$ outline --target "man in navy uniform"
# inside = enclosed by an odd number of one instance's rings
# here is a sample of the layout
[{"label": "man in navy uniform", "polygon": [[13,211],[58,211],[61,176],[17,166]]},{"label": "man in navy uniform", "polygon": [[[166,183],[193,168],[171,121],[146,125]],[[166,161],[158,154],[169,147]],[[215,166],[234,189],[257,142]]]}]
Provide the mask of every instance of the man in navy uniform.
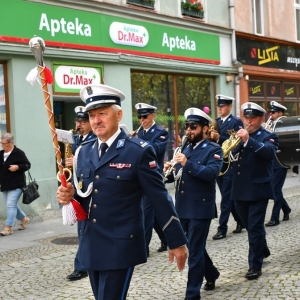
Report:
[{"label": "man in navy uniform", "polygon": [[[285,180],[287,173],[287,169],[280,164],[276,158],[273,163],[273,175],[272,179],[274,190],[274,204],[270,221],[265,224],[267,226],[275,226],[280,224],[279,219],[280,213],[281,208],[283,212],[283,221],[289,220],[289,216],[291,209],[286,201],[283,196],[282,190]],[[275,101],[271,101],[270,106],[271,106],[270,113],[270,118],[271,122],[277,122],[279,118],[281,118],[287,109],[286,107],[282,105]],[[272,130],[274,130],[273,126],[271,125]]]},{"label": "man in navy uniform", "polygon": [[[206,242],[209,231],[211,220],[216,217],[216,179],[222,167],[223,161],[223,153],[221,147],[216,143],[210,142],[207,138],[209,125],[212,121],[208,115],[198,108],[190,108],[185,111],[186,124],[185,124],[186,134],[190,144],[174,157],[176,171],[168,176],[167,182],[172,182],[177,179],[175,199],[175,206],[183,228],[186,233],[188,240],[189,257],[188,264],[189,268],[188,273],[188,279],[186,291],[186,300],[195,300],[200,299],[200,289],[202,285],[204,276],[207,282],[204,286],[204,290],[213,290],[220,273],[213,264],[206,250]],[[166,162],[164,169],[165,173],[172,165],[172,162]]]},{"label": "man in navy uniform", "polygon": [[276,134],[265,129],[261,125],[264,120],[264,114],[267,112],[259,105],[252,102],[246,102],[241,107],[245,119],[244,124],[247,129],[241,129],[236,133],[241,140],[237,147],[233,150],[234,160],[232,163],[233,173],[232,193],[231,197],[235,202],[236,210],[240,217],[248,233],[249,249],[248,259],[249,269],[245,276],[249,280],[256,279],[262,274],[261,269],[262,269],[263,259],[269,256],[270,252],[267,245],[266,239],[264,222],[269,199],[274,199],[274,195],[272,183],[273,163],[278,145],[278,138]]},{"label": "man in navy uniform", "polygon": [[[142,126],[141,130],[139,130],[137,134],[138,138],[142,139],[148,142],[154,148],[157,158],[158,165],[162,173],[163,169],[165,153],[169,139],[169,135],[167,131],[162,127],[158,125],[155,121],[155,112],[157,108],[148,104],[144,103],[137,103],[135,107],[137,111],[137,115],[139,119]],[[155,217],[153,208],[149,199],[144,195],[143,199],[145,230],[147,253],[149,257],[149,245],[152,237],[153,227],[161,240],[161,247],[156,251],[161,252],[167,250],[167,243],[162,230],[159,225]]]},{"label": "man in navy uniform", "polygon": [[[156,216],[166,237],[169,249],[169,261],[172,262],[175,256],[179,270],[183,270],[187,256],[186,238],[172,202],[168,200],[168,193],[164,185],[153,147],[141,139],[130,137],[118,127],[123,115],[120,105],[125,96],[122,92],[106,85],[95,84],[83,87],[80,93],[81,99],[86,103],[85,110],[89,115],[90,123],[97,139],[83,144],[76,150],[75,159],[77,163],[74,167],[74,177],[76,191],[71,183],[67,183],[67,188],[60,186],[57,192],[57,200],[63,205],[68,205],[72,197],[79,201],[88,215],[83,225],[83,232],[79,246],[79,262],[87,267],[91,285],[96,300],[125,300],[133,271],[135,266],[147,262],[141,198],[145,194],[151,200]],[[83,179],[83,186],[82,191],[77,187],[76,181]]]},{"label": "man in navy uniform", "polygon": [[[219,225],[217,231],[217,233],[213,236],[213,240],[219,240],[225,238],[227,233],[228,228],[227,224],[230,216],[230,212],[231,212],[236,222],[236,228],[232,233],[241,233],[243,226],[241,221],[235,209],[234,204],[230,196],[231,195],[232,177],[232,170],[228,167],[230,162],[226,162],[222,167],[228,168],[227,172],[221,176],[218,176],[217,181],[218,186],[221,194],[221,203],[220,207],[221,211],[219,219]],[[233,130],[237,132],[240,128],[243,128],[243,123],[241,119],[231,114],[232,103],[235,99],[234,98],[222,95],[216,95],[217,104],[219,116],[216,120],[218,124],[220,131],[220,135],[217,131],[213,131],[211,134],[212,139],[217,141],[219,145],[223,146],[222,145],[225,140],[229,139],[230,135],[227,130]]]},{"label": "man in navy uniform", "polygon": [[[93,132],[89,121],[89,117],[87,112],[85,112],[84,106],[77,106],[74,110],[76,114],[75,121],[76,130],[78,134],[74,138],[74,144],[72,144],[72,154],[74,155],[76,150],[84,141],[95,140],[96,138]],[[87,270],[84,266],[79,263],[78,256],[78,250],[74,260],[74,270],[71,274],[66,277],[69,281],[79,280],[88,276]],[[65,163],[66,167],[70,167],[73,168],[73,156],[72,156],[65,159]],[[78,237],[80,239],[82,232],[81,228],[82,224],[82,221],[78,221],[77,225]]]}]

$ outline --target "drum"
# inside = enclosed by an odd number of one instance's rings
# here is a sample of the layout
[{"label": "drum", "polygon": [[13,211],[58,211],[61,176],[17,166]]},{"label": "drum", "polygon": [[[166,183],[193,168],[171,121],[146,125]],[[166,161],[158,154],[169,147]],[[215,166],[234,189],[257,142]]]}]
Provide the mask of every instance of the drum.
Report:
[{"label": "drum", "polygon": [[277,160],[282,166],[286,168],[290,168],[294,166],[300,164],[300,116],[295,116],[291,117],[282,117],[277,120],[275,126],[274,131],[277,135],[279,139],[279,146],[276,155]]}]

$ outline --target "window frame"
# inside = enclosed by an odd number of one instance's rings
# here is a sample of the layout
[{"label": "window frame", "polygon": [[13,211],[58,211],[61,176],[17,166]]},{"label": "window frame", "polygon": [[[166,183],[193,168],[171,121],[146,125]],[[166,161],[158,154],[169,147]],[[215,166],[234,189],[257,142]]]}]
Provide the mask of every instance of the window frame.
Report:
[{"label": "window frame", "polygon": [[[263,2],[262,0],[252,0],[253,14],[253,26],[254,34],[262,36],[264,35],[264,19],[263,6]],[[258,26],[258,13],[260,13],[260,20],[261,28],[261,32],[257,32]],[[257,1],[259,2],[259,12],[257,9]]]}]

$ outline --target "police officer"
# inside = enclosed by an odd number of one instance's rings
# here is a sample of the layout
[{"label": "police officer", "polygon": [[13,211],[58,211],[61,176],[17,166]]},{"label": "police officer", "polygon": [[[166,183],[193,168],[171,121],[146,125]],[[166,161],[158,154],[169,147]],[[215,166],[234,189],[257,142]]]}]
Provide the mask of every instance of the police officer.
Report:
[{"label": "police officer", "polygon": [[[272,179],[274,190],[274,204],[270,221],[265,224],[267,226],[275,226],[280,224],[279,220],[280,210],[282,209],[284,215],[283,217],[283,221],[289,220],[289,216],[291,209],[286,201],[283,196],[282,190],[285,180],[287,173],[287,169],[280,164],[276,158],[273,163],[273,175]],[[271,101],[270,106],[271,106],[270,111],[270,117],[271,123],[273,122],[277,123],[278,119],[282,117],[287,108],[275,101]],[[274,130],[273,126],[270,127]]]},{"label": "police officer", "polygon": [[273,163],[278,145],[278,138],[276,134],[265,129],[261,125],[264,120],[264,115],[266,112],[260,105],[250,102],[246,102],[241,107],[245,120],[244,124],[246,129],[241,129],[236,133],[241,140],[239,144],[233,151],[234,159],[232,163],[233,173],[232,193],[231,197],[235,202],[236,210],[240,217],[248,233],[249,249],[248,261],[249,265],[249,269],[245,276],[249,280],[256,279],[263,273],[261,272],[263,259],[270,255],[266,240],[264,222],[267,207],[269,199],[274,199],[274,195],[272,183]]},{"label": "police officer", "polygon": [[144,141],[137,138],[129,137],[119,126],[123,113],[120,106],[125,97],[123,93],[109,86],[98,84],[83,87],[80,93],[81,98],[86,104],[85,110],[89,115],[90,124],[97,137],[96,141],[86,142],[77,149],[75,158],[77,162],[74,172],[78,181],[82,180],[83,186],[81,191],[76,184],[76,191],[71,183],[67,183],[67,188],[60,186],[57,192],[57,200],[63,205],[68,205],[72,197],[79,201],[88,215],[87,219],[83,221],[83,231],[79,246],[79,262],[87,267],[91,285],[96,300],[125,300],[135,265],[147,262],[141,198],[145,194],[151,201],[157,218],[165,234],[169,249],[169,259],[171,263],[175,256],[179,270],[183,270],[187,256],[186,239],[172,202],[168,201],[168,193],[164,185],[158,166],[154,149]]},{"label": "police officer", "polygon": [[[185,111],[186,122],[185,127],[190,144],[172,159],[176,162],[176,174],[171,173],[168,178],[167,182],[172,182],[177,178],[177,182],[175,198],[175,206],[183,228],[186,233],[188,239],[189,257],[188,264],[189,268],[188,273],[188,279],[185,300],[195,300],[200,299],[200,289],[202,285],[204,276],[206,279],[205,290],[211,290],[215,288],[215,282],[220,274],[212,262],[206,250],[206,242],[209,231],[211,220],[216,217],[216,179],[222,167],[223,159],[223,153],[221,148],[218,144],[208,141],[207,137],[209,125],[212,121],[208,115],[198,108],[190,108]],[[164,169],[165,173],[172,165],[172,162],[166,162]],[[181,177],[178,177],[181,173]]]},{"label": "police officer", "polygon": [[[219,240],[225,238],[227,233],[228,227],[227,223],[231,212],[236,222],[236,228],[232,233],[241,233],[243,226],[241,221],[238,215],[235,210],[234,203],[230,197],[231,193],[232,177],[232,171],[229,167],[229,162],[223,164],[224,172],[227,168],[227,172],[221,176],[217,177],[217,183],[222,197],[220,206],[221,210],[217,232],[213,237],[213,240]],[[230,135],[227,130],[232,130],[237,131],[241,128],[243,128],[243,123],[240,118],[236,117],[231,114],[232,103],[235,99],[234,98],[222,95],[216,95],[217,104],[219,116],[216,120],[220,131],[220,135],[216,130],[211,133],[211,137],[218,142],[219,145],[222,145],[225,140],[229,139]]]},{"label": "police officer", "polygon": [[[74,144],[72,144],[72,154],[74,155],[76,150],[83,142],[91,140],[95,140],[96,137],[93,132],[90,125],[88,113],[84,111],[84,106],[77,106],[74,110],[76,114],[75,121],[76,130],[78,134],[74,138]],[[79,263],[78,257],[78,253],[77,251],[74,261],[74,271],[69,275],[66,278],[71,281],[78,280],[84,278],[88,276],[87,270],[84,266]],[[66,167],[73,167],[73,156],[65,159],[65,163]],[[81,227],[82,225],[82,221],[78,221],[77,227],[79,240],[82,233]]]},{"label": "police officer", "polygon": [[[169,136],[168,132],[162,127],[155,123],[155,112],[157,108],[148,104],[144,103],[137,103],[135,106],[137,113],[138,118],[142,127],[137,134],[138,138],[142,139],[148,142],[154,149],[157,156],[158,165],[162,173],[163,169],[165,152],[168,144]],[[145,230],[146,240],[147,254],[149,257],[149,246],[152,236],[153,227],[160,238],[161,244],[160,248],[156,251],[161,252],[167,250],[167,243],[162,230],[159,225],[154,215],[154,211],[150,200],[144,195],[143,200],[144,215],[145,225]]]}]

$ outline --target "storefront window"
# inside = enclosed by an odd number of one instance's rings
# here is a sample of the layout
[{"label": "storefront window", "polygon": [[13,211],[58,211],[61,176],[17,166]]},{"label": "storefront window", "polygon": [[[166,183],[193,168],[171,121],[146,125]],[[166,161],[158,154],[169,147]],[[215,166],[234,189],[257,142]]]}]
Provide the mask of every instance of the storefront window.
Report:
[{"label": "storefront window", "polygon": [[156,116],[155,120],[159,125],[164,127],[171,133],[167,150],[168,156],[172,157],[174,148],[178,146],[184,133],[184,113],[187,108],[192,107],[196,107],[202,109],[206,106],[211,110],[211,103],[214,103],[211,93],[212,78],[176,75],[172,74],[158,74],[134,72],[131,75],[132,97],[133,129],[137,129],[140,125],[136,112],[135,105],[140,102],[146,103],[157,107]]},{"label": "storefront window", "polygon": [[6,104],[7,98],[5,84],[6,84],[5,79],[5,66],[7,65],[0,63],[0,136],[4,133],[8,131],[7,125],[8,121],[7,123],[6,108],[7,110]]}]

